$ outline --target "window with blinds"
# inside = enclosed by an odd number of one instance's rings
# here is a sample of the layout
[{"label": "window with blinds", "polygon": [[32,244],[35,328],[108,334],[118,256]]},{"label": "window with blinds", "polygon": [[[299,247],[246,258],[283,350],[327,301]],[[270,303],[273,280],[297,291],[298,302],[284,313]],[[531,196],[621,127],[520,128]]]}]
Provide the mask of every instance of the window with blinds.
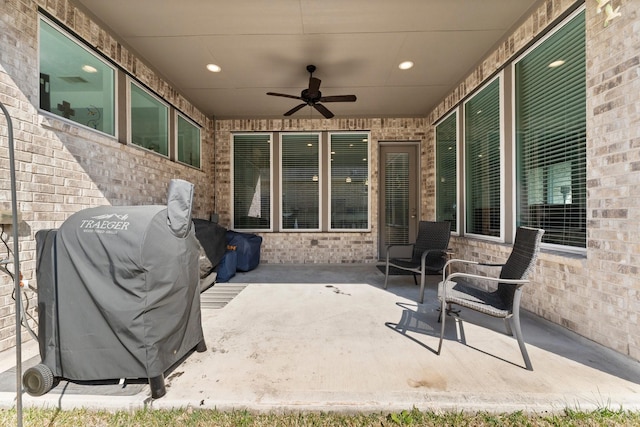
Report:
[{"label": "window with blinds", "polygon": [[287,133],[281,135],[280,155],[281,163],[280,171],[281,175],[281,218],[282,230],[320,230],[320,184],[321,180],[320,173],[320,135],[316,133],[307,133],[301,134]]},{"label": "window with blinds", "polygon": [[182,163],[198,168],[200,168],[200,159],[201,137],[200,128],[192,122],[188,120],[180,114],[177,114],[177,160]]},{"label": "window with blinds", "polygon": [[272,152],[271,147],[272,137],[271,133],[252,133],[250,134],[234,134],[232,143],[233,187],[233,228],[241,230],[271,230],[271,200]]},{"label": "window with blinds", "polygon": [[501,156],[500,143],[501,139],[500,118],[500,79],[496,78],[464,104],[465,161],[465,170],[466,208],[465,221],[467,233],[495,237],[501,237]]},{"label": "window with blinds", "polygon": [[518,190],[517,199],[517,212],[519,225],[545,228],[543,242],[572,247],[586,248],[586,73],[585,50],[585,14],[583,10],[517,61],[514,66],[515,110]]},{"label": "window with blinds", "polygon": [[451,224],[451,232],[457,232],[457,113],[455,110],[452,114],[436,125],[435,131],[436,145],[436,221],[449,221]]},{"label": "window with blinds", "polygon": [[368,165],[369,149],[369,135],[365,133],[330,133],[330,229],[369,229],[369,169]]}]

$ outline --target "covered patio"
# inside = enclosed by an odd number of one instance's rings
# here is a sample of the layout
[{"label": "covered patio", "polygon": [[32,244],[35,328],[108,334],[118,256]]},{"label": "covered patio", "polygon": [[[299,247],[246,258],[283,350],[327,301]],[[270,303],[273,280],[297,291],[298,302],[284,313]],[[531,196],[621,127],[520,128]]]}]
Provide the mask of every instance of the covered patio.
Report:
[{"label": "covered patio", "polygon": [[[423,410],[560,412],[566,408],[585,410],[606,408],[640,410],[640,364],[525,311],[521,326],[535,371],[526,371],[515,339],[505,334],[502,322],[463,309],[460,322],[448,321],[442,355],[435,355],[439,331],[436,288],[440,275],[429,276],[424,304],[416,303],[418,291],[411,276],[391,276],[387,290],[383,290],[384,276],[373,264],[313,265],[262,264],[249,273],[238,273],[229,283],[217,284],[202,294],[201,302],[207,352],[191,354],[166,374],[167,394],[161,399],[151,400],[149,386],[142,382],[79,384],[63,381],[43,397],[24,396],[25,406],[38,407],[110,409],[171,408],[248,409],[254,411],[392,411],[415,408]],[[0,357],[0,407],[11,408],[15,402],[15,380],[13,352],[8,351]],[[32,341],[25,348],[26,365],[38,363],[37,349]]]}]

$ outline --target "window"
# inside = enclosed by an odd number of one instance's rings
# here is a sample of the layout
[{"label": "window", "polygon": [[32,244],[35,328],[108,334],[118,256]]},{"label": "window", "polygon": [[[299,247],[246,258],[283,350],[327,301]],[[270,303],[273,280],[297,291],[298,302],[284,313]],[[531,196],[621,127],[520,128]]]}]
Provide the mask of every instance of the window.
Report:
[{"label": "window", "polygon": [[500,79],[496,78],[465,103],[464,110],[466,198],[466,233],[495,237],[501,237],[501,154]]},{"label": "window", "polygon": [[515,117],[518,191],[517,196],[517,221],[521,225],[545,228],[543,242],[572,247],[586,248],[586,72],[585,49],[585,14],[583,10],[559,29],[528,52],[514,64]]},{"label": "window", "polygon": [[280,147],[281,169],[281,222],[283,230],[320,230],[320,185],[321,181],[320,172],[320,134],[315,133],[293,134],[281,134]]},{"label": "window", "polygon": [[254,133],[250,134],[234,134],[232,143],[233,191],[233,228],[243,230],[271,230],[271,181],[272,169],[271,165],[272,153],[272,135],[268,133]]},{"label": "window", "polygon": [[179,114],[177,116],[177,160],[182,163],[198,168],[200,168],[200,159],[201,141],[200,128]]},{"label": "window", "polygon": [[168,118],[169,110],[168,106],[133,82],[130,82],[129,87],[130,111],[130,139],[131,143],[156,152],[168,157]]},{"label": "window", "polygon": [[369,135],[365,133],[331,133],[330,138],[330,219],[330,229],[368,229],[369,219],[369,170],[368,166],[369,148]]},{"label": "window", "polygon": [[42,17],[39,26],[40,31],[39,52],[40,78],[40,92],[39,101],[40,109],[87,127],[115,136],[115,70],[105,62]]},{"label": "window", "polygon": [[451,224],[451,232],[457,232],[457,112],[455,111],[438,124],[435,129],[436,147],[436,221],[449,221]]},{"label": "window", "polygon": [[370,229],[369,144],[370,136],[368,132],[330,132],[234,133],[232,139],[232,173],[233,221],[232,228],[240,230],[269,231],[350,231],[357,232]]}]

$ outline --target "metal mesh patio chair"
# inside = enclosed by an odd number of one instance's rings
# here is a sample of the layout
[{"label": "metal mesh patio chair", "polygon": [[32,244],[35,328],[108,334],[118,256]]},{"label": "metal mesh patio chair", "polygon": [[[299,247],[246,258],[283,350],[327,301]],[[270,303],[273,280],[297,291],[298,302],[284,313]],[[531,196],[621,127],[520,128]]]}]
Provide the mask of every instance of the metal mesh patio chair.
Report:
[{"label": "metal mesh patio chair", "polygon": [[[388,280],[390,268],[395,268],[406,271],[412,272],[415,280],[417,275],[420,274],[420,291],[419,302],[422,303],[424,298],[425,274],[429,272],[439,273],[443,268],[446,262],[446,258],[447,250],[450,238],[450,222],[441,222],[419,221],[418,233],[415,244],[401,245],[388,245],[386,251],[386,264],[384,289],[387,289]],[[390,249],[401,246],[408,247],[412,247],[412,258],[390,258]]]},{"label": "metal mesh patio chair", "polygon": [[[439,285],[438,293],[441,304],[440,318],[441,324],[441,331],[437,354],[440,354],[444,334],[446,314],[452,313],[451,307],[453,304],[495,317],[504,319],[508,335],[514,335],[517,340],[527,369],[533,370],[523,339],[520,324],[520,302],[522,290],[522,286],[529,282],[526,278],[535,264],[544,230],[525,227],[518,227],[511,254],[505,264],[489,264],[457,259],[453,259],[447,262],[443,271],[443,280]],[[484,276],[463,272],[445,273],[457,264],[478,266],[501,267],[499,276]],[[489,283],[490,290],[485,290],[477,285],[482,282]]]}]

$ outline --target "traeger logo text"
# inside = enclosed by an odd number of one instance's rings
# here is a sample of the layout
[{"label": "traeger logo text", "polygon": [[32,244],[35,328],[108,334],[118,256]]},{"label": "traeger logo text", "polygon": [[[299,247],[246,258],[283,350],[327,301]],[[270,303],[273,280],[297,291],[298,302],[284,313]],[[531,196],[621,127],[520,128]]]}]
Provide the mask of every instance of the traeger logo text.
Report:
[{"label": "traeger logo text", "polygon": [[115,234],[120,230],[127,230],[130,223],[126,221],[128,218],[128,214],[119,215],[117,214],[104,214],[106,215],[95,216],[90,219],[85,219],[81,221],[80,227],[83,231],[88,232]]}]

